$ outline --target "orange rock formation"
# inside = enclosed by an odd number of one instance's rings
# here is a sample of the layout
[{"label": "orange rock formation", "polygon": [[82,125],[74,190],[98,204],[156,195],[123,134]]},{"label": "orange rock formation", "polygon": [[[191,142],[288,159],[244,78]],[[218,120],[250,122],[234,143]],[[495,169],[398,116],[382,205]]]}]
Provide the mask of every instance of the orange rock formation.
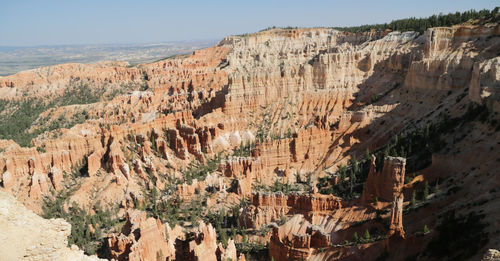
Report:
[{"label": "orange rock formation", "polygon": [[[408,239],[425,225],[437,224],[435,215],[420,216],[419,212],[408,213],[409,228],[402,226],[404,193],[420,186],[417,181],[404,185],[405,168],[414,167],[401,158],[387,157],[381,171],[377,171],[374,156],[360,199],[347,200],[331,195],[320,195],[315,187],[320,177],[337,177],[330,185],[354,181],[349,177],[339,177],[336,173],[339,167],[369,152],[376,153],[394,137],[443,122],[454,127],[441,137],[443,145],[436,149],[426,147],[430,156],[422,161],[420,181],[446,180],[446,190],[463,183],[481,182],[480,186],[432,196],[429,209],[440,212],[447,204],[483,197],[489,223],[495,224],[498,209],[491,206],[491,198],[496,196],[490,170],[499,168],[495,153],[498,148],[499,76],[499,24],[492,24],[431,28],[422,36],[415,32],[370,32],[355,34],[324,28],[294,29],[274,29],[244,36],[227,36],[217,46],[195,51],[191,56],[132,66],[120,63],[70,64],[45,67],[0,78],[0,98],[9,104],[27,99],[46,104],[62,99],[66,91],[77,86],[102,96],[98,102],[49,107],[34,120],[25,134],[47,130],[31,140],[32,147],[21,147],[11,140],[0,140],[0,188],[13,195],[30,209],[40,213],[44,198],[51,198],[55,192],[74,188],[67,201],[86,207],[102,202],[106,207],[120,206],[119,216],[126,214],[127,222],[121,234],[110,236],[111,255],[118,259],[154,259],[158,256],[187,260],[217,260],[237,257],[234,239],[224,248],[218,244],[213,225],[202,223],[179,236],[168,235],[162,222],[130,209],[144,201],[149,191],[159,190],[162,202],[204,200],[204,211],[234,208],[245,198],[252,203],[238,214],[240,222],[248,227],[257,229],[278,221],[286,223],[274,226],[269,241],[269,253],[275,260],[328,259],[354,258],[356,251],[333,246],[351,239],[352,233],[372,229],[381,234]],[[261,193],[277,182],[298,188],[299,193]],[[378,216],[391,222],[389,232],[376,219],[377,211],[388,210],[388,202],[392,202],[391,216]],[[460,118],[479,104],[484,110],[477,120]],[[379,253],[379,243],[366,243],[364,253]],[[50,129],[59,118],[67,123],[68,128]],[[88,116],[82,121],[70,124],[69,120],[83,112]],[[452,125],[448,118],[463,120],[463,125]],[[361,191],[361,185],[353,183],[353,190]]]}]

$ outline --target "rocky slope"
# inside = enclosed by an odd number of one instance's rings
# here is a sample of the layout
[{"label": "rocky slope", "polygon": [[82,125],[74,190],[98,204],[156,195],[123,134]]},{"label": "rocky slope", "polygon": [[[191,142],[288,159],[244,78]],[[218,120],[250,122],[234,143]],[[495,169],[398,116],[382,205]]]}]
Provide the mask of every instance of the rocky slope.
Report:
[{"label": "rocky slope", "polygon": [[[413,258],[417,260],[451,258],[459,256],[478,257],[488,248],[496,248],[500,243],[497,228],[499,182],[494,170],[500,166],[497,152],[499,136],[500,28],[498,24],[430,28],[423,35],[413,32],[377,32],[354,34],[323,28],[299,29],[273,29],[249,35],[227,37],[214,47],[196,51],[190,56],[130,67],[120,63],[87,65],[69,64],[41,68],[0,78],[1,118],[20,124],[6,125],[4,135],[15,140],[0,140],[0,186],[35,212],[46,214],[46,203],[59,199],[65,212],[79,206],[92,215],[100,206],[113,211],[113,218],[126,222],[102,229],[109,234],[99,236],[104,257],[120,259],[211,260],[235,259],[314,260],[370,260],[385,257],[394,260]],[[469,221],[477,226],[464,240],[456,242],[445,237],[469,226]],[[27,108],[36,112],[33,118],[25,121],[20,111]],[[469,250],[453,250],[446,247],[467,245],[476,242]],[[23,141],[32,147],[18,146]]]},{"label": "rocky slope", "polygon": [[67,247],[68,242],[67,238],[71,232],[71,225],[61,219],[54,219],[46,220],[28,210],[13,197],[7,193],[0,191],[0,228],[2,231],[0,238],[0,254],[3,260],[101,260],[95,256],[87,256],[74,245]]}]

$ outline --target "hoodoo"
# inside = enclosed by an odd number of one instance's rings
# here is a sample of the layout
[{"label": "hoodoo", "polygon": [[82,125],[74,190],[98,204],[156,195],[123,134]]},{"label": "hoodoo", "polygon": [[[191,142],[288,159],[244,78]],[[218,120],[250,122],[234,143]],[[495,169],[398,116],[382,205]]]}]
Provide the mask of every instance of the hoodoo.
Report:
[{"label": "hoodoo", "polygon": [[396,21],[390,24],[351,28],[271,28],[255,33],[226,37],[214,46],[183,55],[135,65],[119,62],[88,64],[72,63],[48,66],[0,77],[0,254],[10,260],[50,260],[65,259],[163,260],[460,260],[489,258],[500,245],[499,222],[500,217],[498,179],[500,139],[500,29],[498,9]]}]

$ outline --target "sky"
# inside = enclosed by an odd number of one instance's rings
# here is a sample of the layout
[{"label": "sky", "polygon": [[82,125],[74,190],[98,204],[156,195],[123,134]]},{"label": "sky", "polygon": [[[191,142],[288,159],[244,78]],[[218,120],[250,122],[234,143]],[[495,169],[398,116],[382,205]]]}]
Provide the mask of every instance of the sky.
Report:
[{"label": "sky", "polygon": [[180,0],[174,1],[164,0],[0,0],[0,46],[20,46],[84,44],[153,43],[177,41],[208,40],[216,40],[228,35],[255,32],[270,26],[295,26],[302,27],[325,26],[346,26],[390,22],[391,20],[410,17],[425,17],[435,14],[486,8],[491,9],[499,5],[498,0],[380,0],[337,1],[305,0],[254,0],[248,1],[234,0],[230,1],[216,0]]}]

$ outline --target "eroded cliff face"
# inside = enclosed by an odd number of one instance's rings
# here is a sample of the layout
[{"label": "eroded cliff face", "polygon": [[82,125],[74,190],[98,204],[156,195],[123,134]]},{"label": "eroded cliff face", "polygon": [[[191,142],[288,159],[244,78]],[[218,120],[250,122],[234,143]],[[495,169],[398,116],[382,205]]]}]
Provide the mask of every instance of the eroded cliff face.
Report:
[{"label": "eroded cliff face", "polygon": [[173,259],[175,256],[175,250],[174,243],[176,238],[168,238],[172,232],[168,224],[163,225],[160,220],[152,218],[146,218],[146,212],[136,211],[128,211],[126,215],[126,222],[120,235],[114,235],[108,239],[108,245],[110,246],[111,258],[118,260],[138,260]]},{"label": "eroded cliff face", "polygon": [[[134,66],[116,63],[90,65],[70,64],[47,67],[0,78],[0,94],[11,106],[25,97],[50,104],[25,131],[39,134],[31,142],[32,148],[21,147],[12,140],[0,140],[0,178],[2,190],[12,194],[34,211],[41,212],[44,199],[54,198],[53,194],[71,191],[65,206],[72,202],[90,210],[98,201],[108,208],[118,207],[117,216],[128,220],[122,232],[109,236],[110,254],[117,259],[155,259],[160,253],[166,259],[237,259],[236,246],[245,243],[241,235],[221,245],[212,225],[203,223],[196,227],[187,213],[178,214],[187,233],[173,238],[164,222],[132,211],[138,207],[150,212],[156,207],[171,204],[183,209],[186,204],[200,204],[200,215],[236,209],[231,218],[247,228],[263,230],[272,225],[272,232],[251,236],[250,242],[262,241],[269,244],[269,256],[276,260],[376,258],[385,251],[384,237],[397,235],[402,248],[417,242],[406,254],[390,252],[396,260],[423,251],[430,238],[414,236],[425,225],[436,225],[440,218],[422,213],[447,205],[460,206],[465,192],[472,197],[482,195],[488,203],[498,195],[486,178],[499,165],[491,151],[498,149],[498,89],[500,77],[498,71],[499,25],[430,28],[421,36],[413,32],[387,32],[352,34],[324,28],[298,29],[275,29],[249,35],[227,37],[214,47],[196,51],[190,56]],[[440,183],[446,191],[469,179],[463,169],[471,169],[482,186],[446,196],[437,192],[429,196],[430,206],[403,214],[413,192],[423,188],[423,181]],[[89,104],[63,100],[66,90],[86,90],[103,98]],[[364,153],[380,155],[382,149],[389,154],[407,154],[408,160],[388,157],[377,172],[375,158],[366,158]],[[358,167],[356,160],[368,165],[366,176],[344,175]],[[317,188],[325,177],[336,196],[319,192]],[[351,242],[355,231],[361,238],[366,230],[374,236],[358,245]],[[492,208],[486,215],[493,224],[496,210]],[[426,137],[428,143],[412,141],[408,138]],[[411,182],[405,182],[405,168],[411,172]],[[405,147],[397,142],[398,137],[410,145]],[[0,115],[5,115],[18,108],[13,106]],[[441,135],[429,126],[439,126]],[[464,123],[457,126],[450,118]]]}]

